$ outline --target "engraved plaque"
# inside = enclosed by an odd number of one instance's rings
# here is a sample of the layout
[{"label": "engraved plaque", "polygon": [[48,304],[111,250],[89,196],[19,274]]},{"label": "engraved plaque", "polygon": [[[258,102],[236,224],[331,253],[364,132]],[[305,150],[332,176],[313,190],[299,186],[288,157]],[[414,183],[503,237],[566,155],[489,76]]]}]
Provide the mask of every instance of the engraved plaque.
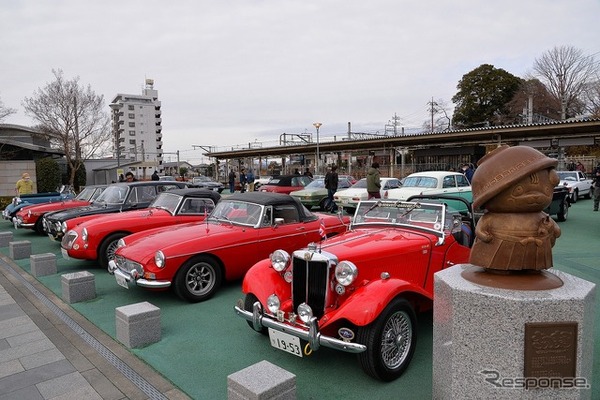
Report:
[{"label": "engraved plaque", "polygon": [[578,325],[576,322],[549,322],[545,323],[525,323],[525,330],[524,355],[524,377],[575,377],[576,371],[577,329]]}]

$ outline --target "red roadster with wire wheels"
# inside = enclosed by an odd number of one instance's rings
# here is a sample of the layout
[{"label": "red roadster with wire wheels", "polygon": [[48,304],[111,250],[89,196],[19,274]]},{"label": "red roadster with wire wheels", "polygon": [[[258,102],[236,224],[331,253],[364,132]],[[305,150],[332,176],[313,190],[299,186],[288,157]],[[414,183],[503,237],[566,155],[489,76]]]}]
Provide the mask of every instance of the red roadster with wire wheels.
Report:
[{"label": "red roadster with wire wheels", "polygon": [[[269,259],[259,262],[247,272],[241,288],[246,297],[235,306],[235,312],[255,330],[269,335],[272,346],[300,357],[309,355],[322,346],[358,354],[360,364],[366,373],[377,379],[388,381],[398,378],[407,367],[415,350],[417,335],[416,312],[433,308],[433,277],[436,272],[454,264],[468,262],[474,227],[472,210],[468,201],[437,195],[437,199],[421,199],[410,201],[364,201],[358,204],[350,231],[331,239],[291,252],[285,249],[274,251]],[[463,214],[448,207],[452,201],[465,203],[468,211]]]},{"label": "red roadster with wire wheels", "polygon": [[344,233],[350,221],[348,216],[310,213],[299,201],[288,195],[274,193],[248,192],[237,194],[221,199],[204,223],[183,225],[133,234],[120,240],[114,259],[109,262],[109,271],[114,273],[117,283],[125,287],[131,284],[152,289],[164,289],[172,287],[180,298],[193,302],[203,301],[214,295],[224,280],[240,279],[253,264],[269,256],[276,249],[292,251],[324,237]]}]

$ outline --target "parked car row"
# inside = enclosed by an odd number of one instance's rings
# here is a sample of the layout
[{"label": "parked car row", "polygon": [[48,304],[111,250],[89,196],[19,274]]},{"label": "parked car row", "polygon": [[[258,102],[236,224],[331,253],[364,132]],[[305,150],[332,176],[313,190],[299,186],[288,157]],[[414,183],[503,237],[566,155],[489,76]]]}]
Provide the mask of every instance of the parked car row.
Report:
[{"label": "parked car row", "polygon": [[[269,336],[272,347],[303,358],[323,347],[356,354],[365,373],[381,381],[390,381],[400,376],[408,366],[415,350],[417,339],[417,313],[433,307],[433,274],[451,265],[468,262],[476,225],[470,187],[461,173],[433,171],[409,175],[402,184],[397,178],[382,178],[381,199],[367,199],[366,183],[363,179],[352,185],[349,179],[341,179],[335,200],[347,210],[355,209],[351,217],[342,211],[336,214],[312,212],[311,207],[323,207],[323,178],[314,179],[297,175],[274,178],[259,191],[220,196],[218,189],[187,188],[185,182],[159,181],[120,183],[92,189],[102,191],[98,195],[63,203],[59,210],[24,208],[20,217],[14,228],[34,228],[39,221],[46,234],[60,242],[62,257],[87,260],[108,269],[115,279],[115,284],[127,289],[137,287],[151,291],[171,290],[184,301],[201,302],[215,295],[224,282],[243,278],[241,291],[245,295],[234,307],[234,312],[254,330]],[[74,207],[76,201],[90,203]]]}]

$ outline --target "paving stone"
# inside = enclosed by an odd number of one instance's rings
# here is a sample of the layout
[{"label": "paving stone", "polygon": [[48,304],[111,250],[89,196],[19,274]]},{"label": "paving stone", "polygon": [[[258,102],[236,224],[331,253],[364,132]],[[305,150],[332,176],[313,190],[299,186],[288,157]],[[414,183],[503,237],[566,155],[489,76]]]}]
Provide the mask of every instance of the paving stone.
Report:
[{"label": "paving stone", "polygon": [[22,309],[15,303],[11,304],[8,304],[0,306],[0,321],[1,321],[14,318],[20,316],[26,315]]},{"label": "paving stone", "polygon": [[0,363],[0,378],[14,374],[24,371],[24,369],[22,365],[19,361],[20,360],[12,360],[2,363]]},{"label": "paving stone", "polygon": [[65,359],[64,355],[57,349],[53,348],[48,350],[36,353],[28,356],[22,357],[19,360],[23,367],[28,370],[44,365],[48,364]]},{"label": "paving stone", "polygon": [[[62,360],[57,362],[49,364],[9,376],[0,379],[0,395],[14,392],[32,385],[74,372],[73,366],[66,360]],[[22,397],[19,399],[29,399],[26,397]]]},{"label": "paving stone", "polygon": [[[0,395],[0,400],[44,400],[44,399],[39,392],[35,386],[29,386],[18,390],[8,393],[4,395]],[[2,392],[0,389],[1,394]]]},{"label": "paving stone", "polygon": [[54,397],[52,397],[52,400],[78,400],[82,399],[89,400],[104,400],[90,385],[86,387],[73,389],[62,395]]},{"label": "paving stone", "polygon": [[0,322],[0,338],[6,338],[22,334],[33,331],[39,329],[28,316],[23,316],[1,321]]},{"label": "paving stone", "polygon": [[11,346],[8,341],[9,340],[4,339],[0,339],[0,351],[10,348]]},{"label": "paving stone", "polygon": [[86,379],[98,394],[105,400],[116,400],[123,399],[125,396],[105,375],[95,368],[90,370],[82,372],[82,376]]},{"label": "paving stone", "polygon": [[17,359],[56,347],[46,338],[33,342],[27,343],[19,346],[13,347],[0,351],[0,362],[8,361],[13,359]]},{"label": "paving stone", "polygon": [[90,387],[89,383],[85,379],[79,372],[76,371],[69,374],[60,376],[41,382],[36,385],[39,391],[44,398],[49,399],[64,395],[69,392],[75,390]]},{"label": "paving stone", "polygon": [[38,341],[46,338],[43,332],[39,330],[29,332],[19,335],[10,337],[5,340],[9,343],[11,347],[16,347],[23,344]]}]

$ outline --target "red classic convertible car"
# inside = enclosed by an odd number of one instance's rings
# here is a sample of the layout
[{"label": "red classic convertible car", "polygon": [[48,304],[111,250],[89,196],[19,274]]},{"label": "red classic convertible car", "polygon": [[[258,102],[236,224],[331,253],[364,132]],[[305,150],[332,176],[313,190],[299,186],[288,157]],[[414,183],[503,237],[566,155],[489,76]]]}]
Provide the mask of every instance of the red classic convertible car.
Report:
[{"label": "red classic convertible car", "polygon": [[357,353],[362,369],[372,377],[385,381],[396,379],[407,368],[415,349],[417,337],[416,312],[432,308],[434,273],[454,264],[468,262],[472,241],[473,219],[471,208],[465,215],[452,211],[445,202],[427,202],[425,198],[417,201],[364,201],[359,204],[350,230],[344,234],[290,253],[285,249],[274,251],[270,258],[257,263],[246,273],[242,287],[245,297],[244,301],[240,300],[234,311],[256,331],[269,334],[272,346],[300,357],[309,355],[323,346],[346,352]]},{"label": "red classic convertible car", "polygon": [[313,214],[290,195],[258,192],[246,192],[221,199],[204,223],[178,226],[134,234],[121,239],[114,259],[109,262],[109,271],[115,274],[116,282],[125,287],[131,282],[138,286],[155,289],[164,289],[172,286],[179,297],[192,302],[197,302],[210,298],[219,288],[223,280],[232,280],[241,278],[251,266],[277,249],[294,250],[326,236],[331,236],[345,232],[350,218],[339,215]]},{"label": "red classic convertible car", "polygon": [[74,228],[68,231],[62,239],[61,244],[63,257],[70,258],[97,260],[102,267],[107,268],[109,260],[113,258],[118,240],[130,234],[154,228],[201,221],[214,209],[216,203],[220,200],[220,196],[217,192],[206,189],[178,189],[160,193],[153,201],[147,209],[127,211],[123,213],[99,215],[80,224],[76,223],[79,218],[71,219]]},{"label": "red classic convertible car", "polygon": [[38,234],[45,234],[42,224],[43,217],[46,213],[89,205],[92,202],[104,191],[107,185],[95,185],[86,187],[73,199],[65,200],[58,202],[54,202],[27,206],[18,211],[13,221],[15,228],[26,228],[35,230]]}]

